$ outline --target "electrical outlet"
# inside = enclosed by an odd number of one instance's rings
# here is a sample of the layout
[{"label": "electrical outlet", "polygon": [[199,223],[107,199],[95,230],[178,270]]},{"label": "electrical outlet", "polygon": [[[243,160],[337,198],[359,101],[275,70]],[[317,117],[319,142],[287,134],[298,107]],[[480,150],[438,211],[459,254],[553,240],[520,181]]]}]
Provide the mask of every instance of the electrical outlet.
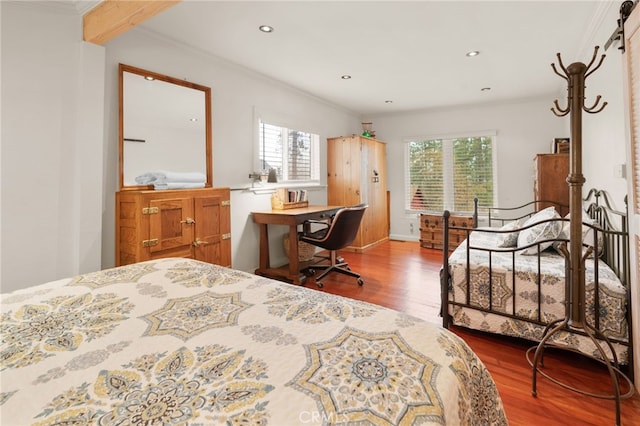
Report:
[{"label": "electrical outlet", "polygon": [[615,177],[620,178],[626,178],[626,164],[618,164],[613,167],[615,167],[614,172]]}]

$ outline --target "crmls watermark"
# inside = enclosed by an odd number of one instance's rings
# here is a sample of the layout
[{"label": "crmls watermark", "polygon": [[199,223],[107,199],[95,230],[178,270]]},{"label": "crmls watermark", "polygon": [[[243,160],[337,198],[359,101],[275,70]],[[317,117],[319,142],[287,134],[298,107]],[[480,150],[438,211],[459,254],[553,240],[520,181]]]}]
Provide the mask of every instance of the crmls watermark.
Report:
[{"label": "crmls watermark", "polygon": [[333,413],[329,413],[314,411],[301,411],[298,417],[301,424],[326,424],[347,423],[349,419],[345,414]]}]

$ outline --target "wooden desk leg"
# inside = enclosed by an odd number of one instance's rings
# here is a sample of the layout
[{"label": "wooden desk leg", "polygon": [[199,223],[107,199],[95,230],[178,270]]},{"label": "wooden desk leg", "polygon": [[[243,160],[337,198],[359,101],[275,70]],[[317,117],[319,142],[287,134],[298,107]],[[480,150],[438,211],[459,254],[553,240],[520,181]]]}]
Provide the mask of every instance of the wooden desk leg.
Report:
[{"label": "wooden desk leg", "polygon": [[269,242],[267,224],[260,224],[260,238],[259,261],[260,269],[264,271],[270,267]]},{"label": "wooden desk leg", "polygon": [[298,240],[297,225],[294,224],[290,226],[289,237],[289,275],[292,280],[294,284],[301,284],[298,261],[299,261],[298,250]]}]

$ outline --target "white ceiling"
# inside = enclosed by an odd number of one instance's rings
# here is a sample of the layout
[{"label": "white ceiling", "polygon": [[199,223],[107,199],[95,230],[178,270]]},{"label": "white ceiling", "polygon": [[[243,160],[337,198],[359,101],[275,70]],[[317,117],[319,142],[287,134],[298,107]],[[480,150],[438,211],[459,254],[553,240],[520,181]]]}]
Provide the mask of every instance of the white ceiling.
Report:
[{"label": "white ceiling", "polygon": [[[501,101],[558,94],[565,82],[553,73],[550,64],[556,61],[556,53],[561,52],[565,66],[576,61],[588,63],[595,45],[604,46],[605,40],[593,40],[593,34],[601,25],[614,30],[616,22],[602,22],[602,17],[611,7],[618,8],[621,1],[285,1],[203,1],[185,0],[142,24],[144,28],[278,80],[362,115]],[[276,30],[269,34],[259,32],[258,25],[272,25]],[[479,56],[472,58],[464,56],[470,50],[481,51]],[[340,78],[345,74],[353,76],[348,81]]]}]

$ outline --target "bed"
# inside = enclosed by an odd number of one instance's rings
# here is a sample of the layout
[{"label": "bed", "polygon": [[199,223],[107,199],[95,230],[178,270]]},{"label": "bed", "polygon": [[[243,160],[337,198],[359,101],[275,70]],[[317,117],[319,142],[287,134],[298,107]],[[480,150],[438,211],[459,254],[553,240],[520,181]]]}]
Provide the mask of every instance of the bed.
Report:
[{"label": "bed", "polygon": [[[447,240],[442,273],[443,324],[446,328],[451,324],[493,333],[506,335],[539,342],[547,325],[565,317],[566,301],[570,299],[565,277],[569,275],[563,252],[569,246],[569,215],[560,218],[557,207],[552,205],[536,211],[540,203],[533,202],[514,208],[481,208],[475,202],[474,223],[478,223],[479,215],[485,215],[488,226],[473,229],[453,228],[467,232],[466,240],[449,254]],[[582,226],[586,297],[586,321],[602,332],[611,343],[615,353],[611,352],[605,340],[601,342],[610,360],[627,365],[632,356],[629,340],[630,332],[628,234],[626,214],[613,209],[605,191],[593,189],[589,191],[583,202],[584,213]],[[554,333],[550,342],[595,358],[603,359],[592,339],[577,330]],[[521,237],[526,232],[534,238]],[[445,213],[445,229],[449,227]]]},{"label": "bed", "polygon": [[2,423],[7,425],[46,424],[263,424],[284,425],[307,424],[508,424],[496,386],[483,364],[461,339],[437,325],[382,307],[284,283],[227,268],[184,258],[171,258],[144,262],[64,279],[1,295],[2,319],[1,395]]}]

